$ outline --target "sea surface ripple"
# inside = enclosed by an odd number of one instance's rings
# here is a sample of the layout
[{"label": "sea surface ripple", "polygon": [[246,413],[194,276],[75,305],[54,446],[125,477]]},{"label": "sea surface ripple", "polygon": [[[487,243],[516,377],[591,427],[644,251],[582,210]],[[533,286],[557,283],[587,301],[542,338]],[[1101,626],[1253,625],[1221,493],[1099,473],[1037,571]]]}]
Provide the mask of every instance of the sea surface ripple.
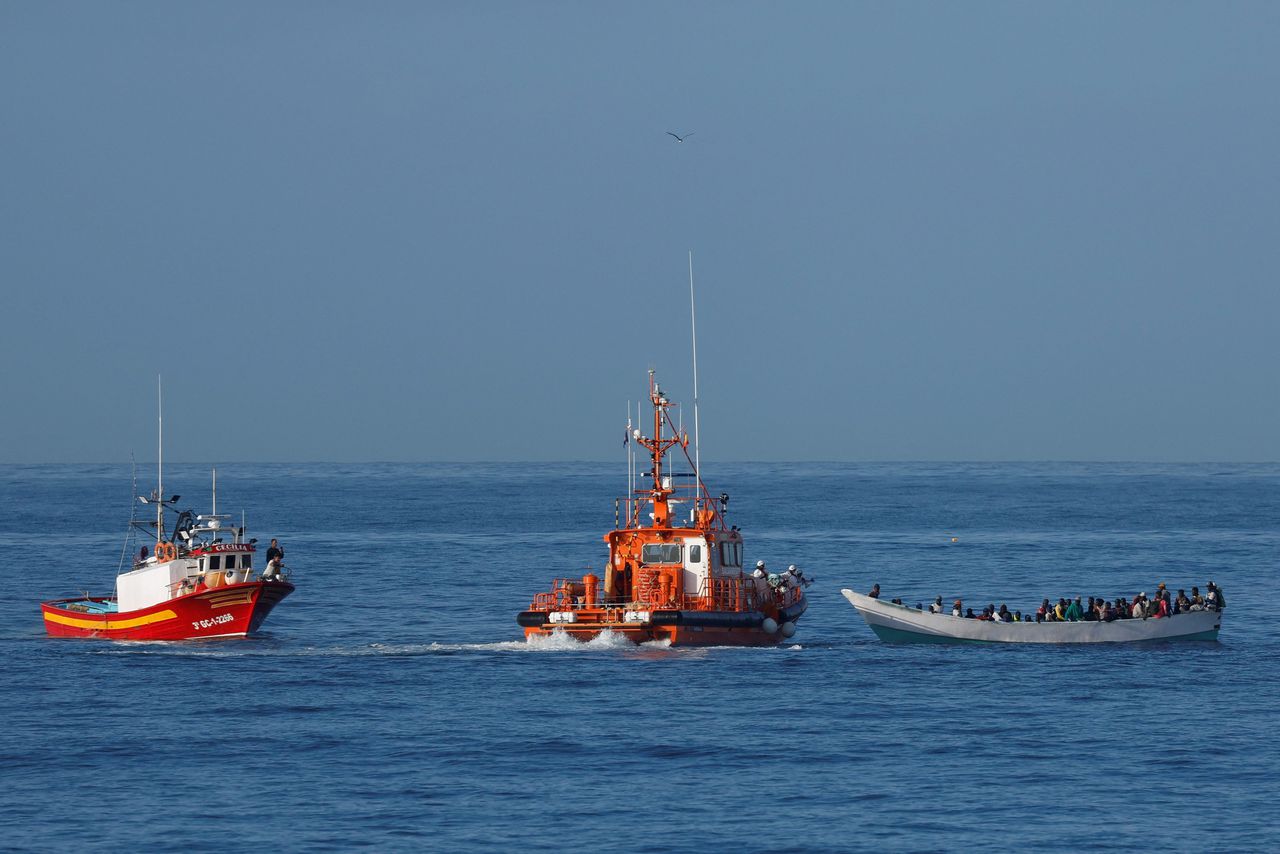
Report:
[{"label": "sea surface ripple", "polygon": [[[617,641],[524,643],[513,616],[555,577],[600,569],[625,475],[620,465],[570,464],[219,465],[219,508],[246,517],[252,536],[281,538],[298,587],[252,640],[159,644],[47,639],[40,619],[40,600],[111,589],[133,507],[127,465],[0,466],[0,545],[5,593],[0,602],[0,848],[19,850],[429,850],[626,852],[952,850],[973,846],[1122,850],[1278,850],[1273,804],[1280,799],[1277,608],[1280,603],[1280,465],[1038,464],[707,464],[710,488],[731,493],[730,520],[744,529],[747,557],[779,569],[796,562],[818,581],[795,639],[775,649],[686,649]],[[1044,596],[1130,596],[1162,582],[1187,590],[1213,578],[1230,602],[1219,642],[1108,647],[906,646],[880,644],[838,592],[881,586],[910,605],[940,596],[1028,611]],[[167,466],[165,483],[201,513],[208,511],[208,466]]]}]

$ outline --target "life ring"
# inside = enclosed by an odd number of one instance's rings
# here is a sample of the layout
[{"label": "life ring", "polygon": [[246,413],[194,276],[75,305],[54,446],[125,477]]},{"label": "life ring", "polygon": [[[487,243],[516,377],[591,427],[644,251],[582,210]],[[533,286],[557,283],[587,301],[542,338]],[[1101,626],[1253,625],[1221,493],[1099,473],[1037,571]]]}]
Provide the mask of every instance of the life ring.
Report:
[{"label": "life ring", "polygon": [[156,558],[158,562],[164,562],[176,559],[177,555],[176,548],[174,544],[170,542],[161,542],[156,547]]}]

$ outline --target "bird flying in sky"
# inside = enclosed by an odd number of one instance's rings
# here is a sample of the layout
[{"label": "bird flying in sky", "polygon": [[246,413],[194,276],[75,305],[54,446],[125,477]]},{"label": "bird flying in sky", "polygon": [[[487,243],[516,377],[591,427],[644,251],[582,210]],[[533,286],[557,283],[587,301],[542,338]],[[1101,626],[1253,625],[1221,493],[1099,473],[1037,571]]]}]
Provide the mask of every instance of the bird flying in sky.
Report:
[{"label": "bird flying in sky", "polygon": [[694,132],[687,133],[682,136],[669,131],[666,133],[674,138],[677,142],[681,143],[685,141],[688,137],[693,135]]}]

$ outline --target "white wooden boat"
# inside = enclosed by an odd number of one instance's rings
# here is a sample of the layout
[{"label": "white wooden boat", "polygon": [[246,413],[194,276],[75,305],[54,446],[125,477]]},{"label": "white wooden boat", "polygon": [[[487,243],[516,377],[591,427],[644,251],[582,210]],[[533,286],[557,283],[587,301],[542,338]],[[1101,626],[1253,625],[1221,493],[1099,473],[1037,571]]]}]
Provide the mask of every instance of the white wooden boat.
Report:
[{"label": "white wooden boat", "polygon": [[1165,618],[1123,619],[1110,622],[1087,621],[1075,622],[995,622],[933,613],[885,601],[844,589],[842,593],[882,641],[894,642],[958,643],[973,642],[1016,643],[1113,643],[1182,640],[1217,641],[1222,611],[1193,611]]}]

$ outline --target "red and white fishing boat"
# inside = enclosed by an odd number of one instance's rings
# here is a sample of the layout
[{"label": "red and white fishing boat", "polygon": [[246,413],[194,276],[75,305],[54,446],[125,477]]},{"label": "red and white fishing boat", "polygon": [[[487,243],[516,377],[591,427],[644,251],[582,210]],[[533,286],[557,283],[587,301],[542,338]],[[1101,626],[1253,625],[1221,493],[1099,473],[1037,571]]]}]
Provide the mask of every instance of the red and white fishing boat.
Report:
[{"label": "red and white fishing boat", "polygon": [[[689,436],[675,425],[669,411],[673,407],[649,372],[649,396],[653,409],[653,431],[650,437],[628,427],[628,439],[647,450],[651,463],[644,486],[615,502],[615,529],[603,536],[609,553],[602,578],[590,572],[578,578],[558,578],[549,592],[539,593],[517,619],[528,639],[563,634],[584,642],[608,631],[634,642],[668,641],[673,645],[772,646],[795,634],[796,622],[808,607],[804,589],[810,581],[794,566],[779,575],[766,572],[762,563],[750,575],[743,570],[743,538],[737,526],[726,524],[727,493],[713,499],[700,477],[698,462],[688,454]],[[672,448],[679,448],[693,471],[683,475],[669,471],[664,461]]]},{"label": "red and white fishing boat", "polygon": [[[155,547],[117,576],[115,595],[77,597],[41,603],[46,630],[50,636],[95,637],[119,640],[184,640],[243,636],[258,629],[274,606],[295,589],[282,565],[268,563],[256,578],[253,563],[256,540],[244,540],[244,528],[228,526],[229,515],[217,515],[215,471],[213,513],[204,516],[175,510],[179,495],[164,499],[162,452],[156,493],[138,500],[157,508],[154,523],[130,522],[134,527],[154,527]],[[166,510],[176,513],[171,535],[166,536]]]}]

